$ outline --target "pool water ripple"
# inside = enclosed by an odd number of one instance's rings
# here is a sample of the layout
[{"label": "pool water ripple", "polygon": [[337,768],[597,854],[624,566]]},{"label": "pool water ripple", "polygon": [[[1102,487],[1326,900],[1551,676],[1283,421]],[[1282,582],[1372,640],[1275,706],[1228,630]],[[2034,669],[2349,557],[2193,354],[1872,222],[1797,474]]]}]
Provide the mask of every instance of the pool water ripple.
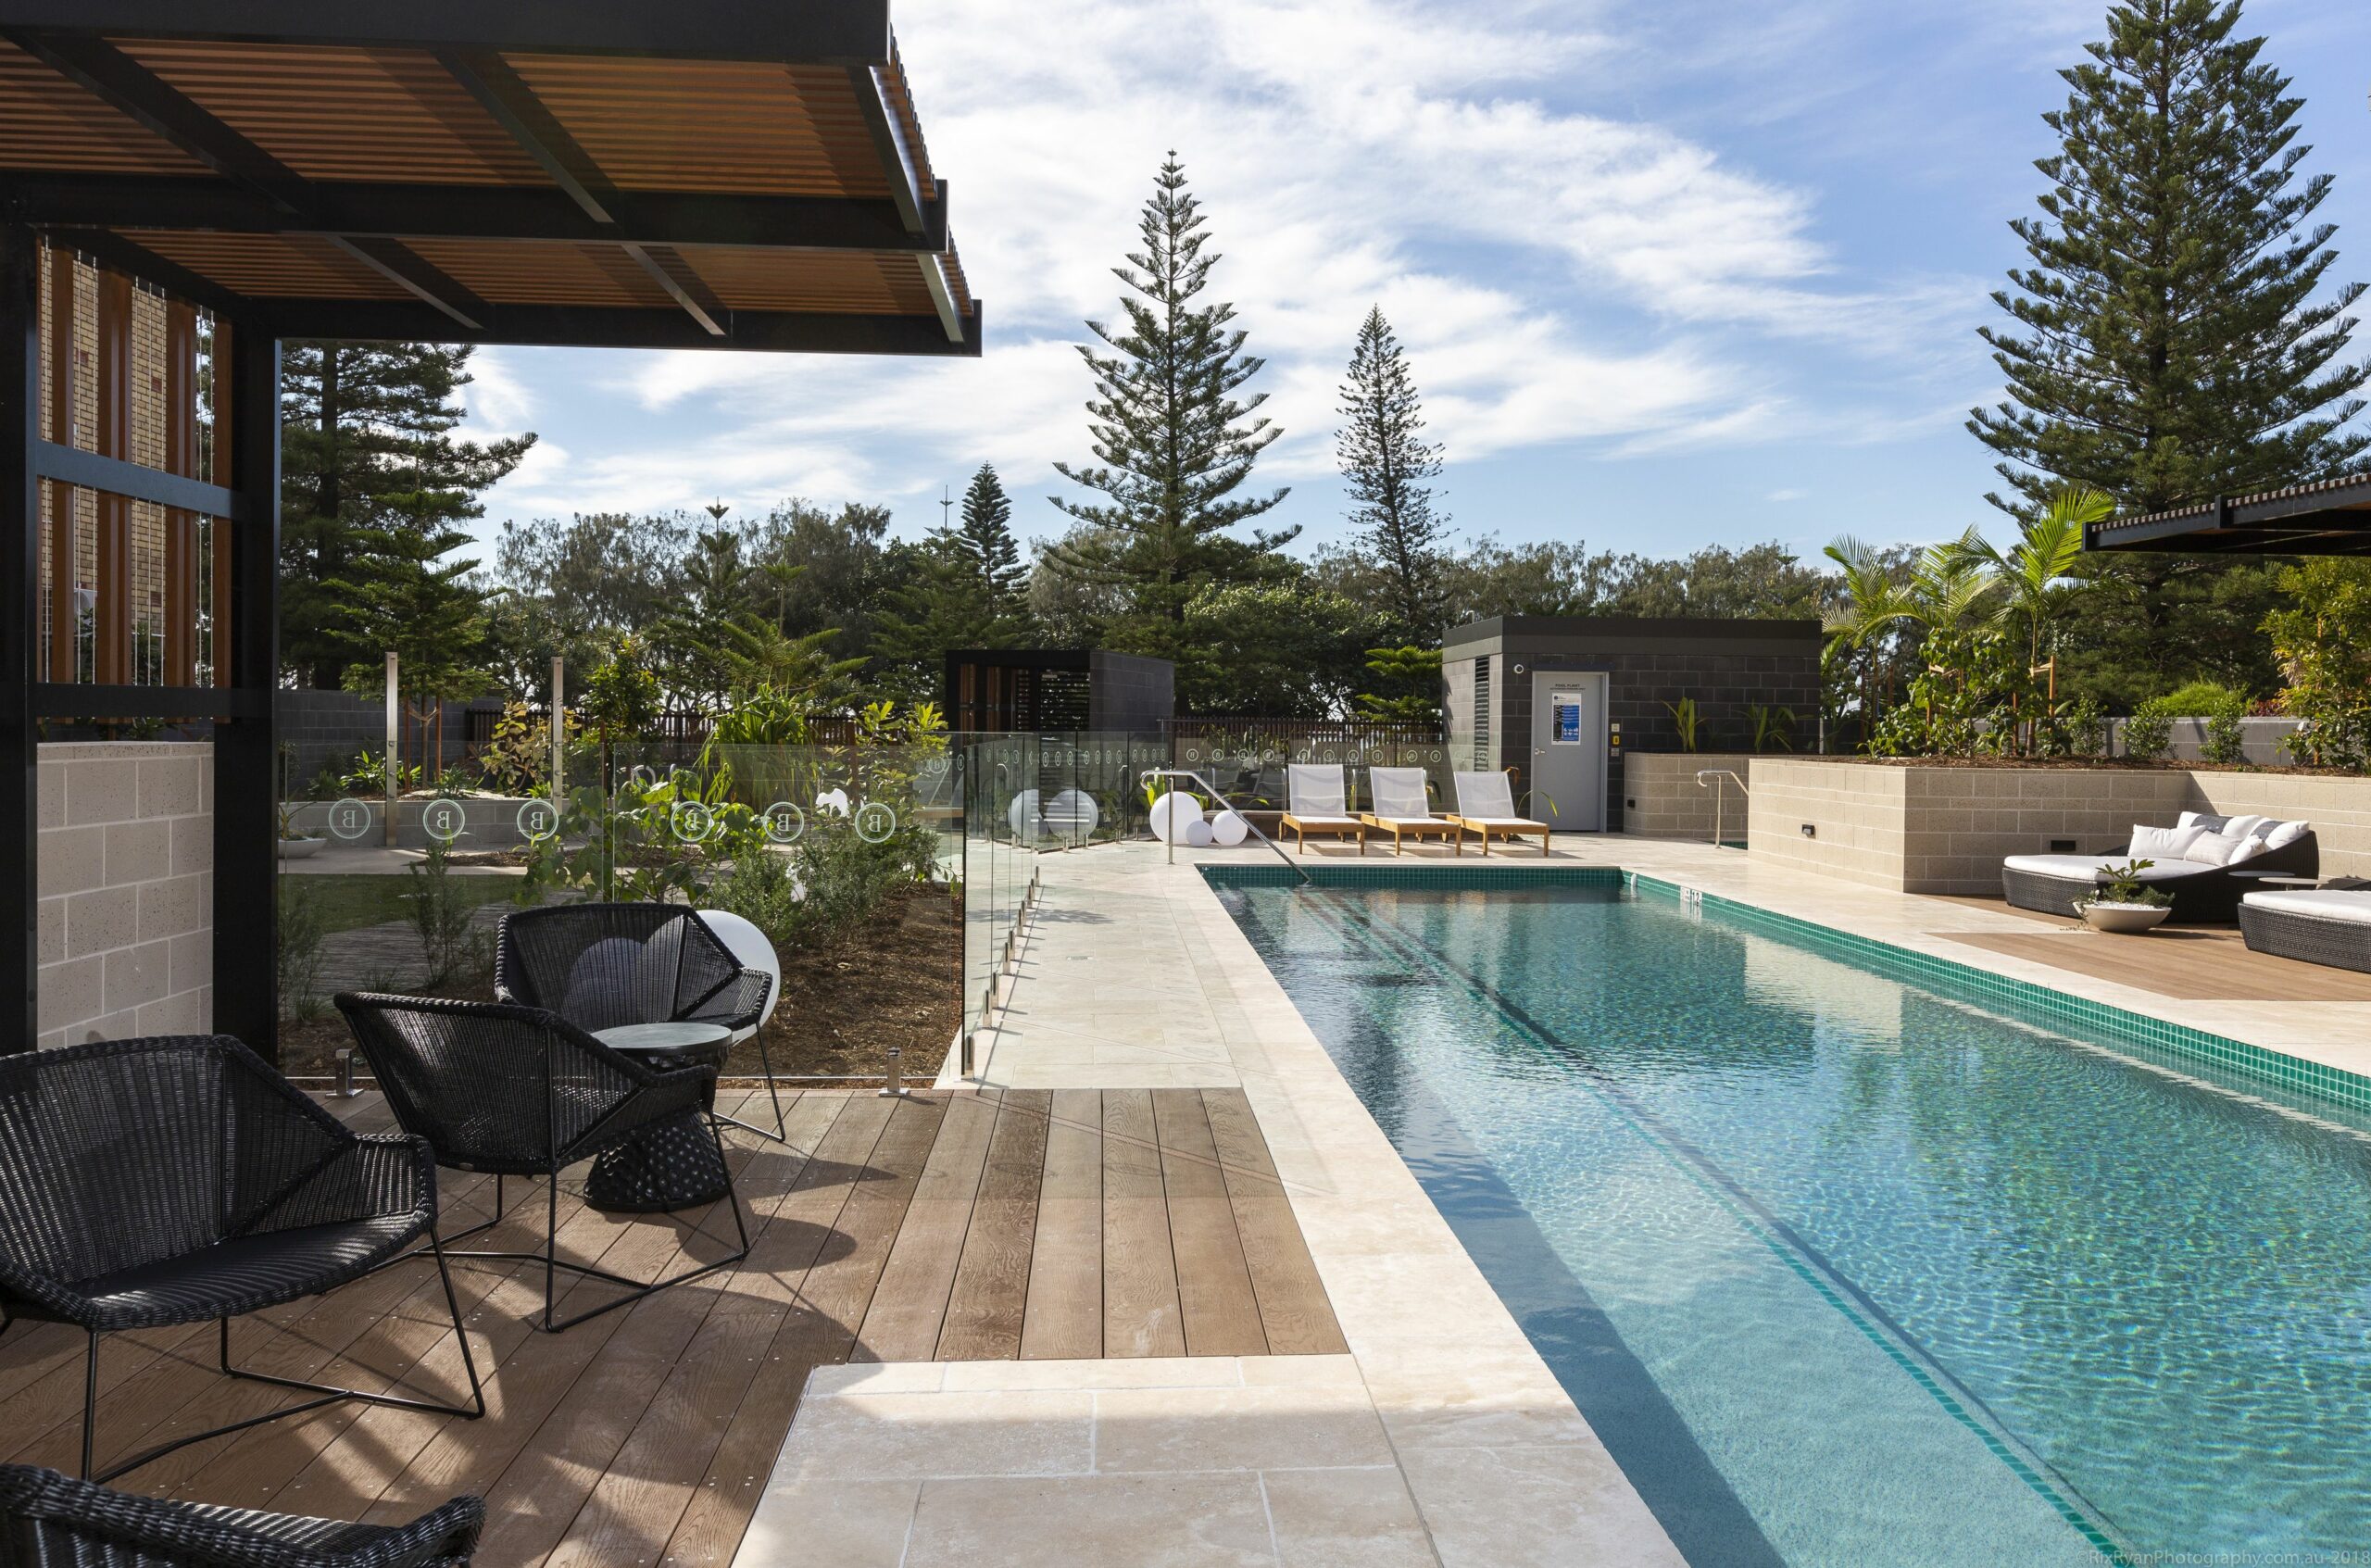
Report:
[{"label": "pool water ripple", "polygon": [[[1541,1261],[1475,1247],[1469,1195],[1477,1163],[1529,1216],[1522,1246],[1549,1250],[1574,1296],[1645,1373],[1706,1461],[1690,1486],[1714,1474],[1780,1560],[1795,1563],[2075,1562],[2127,1552],[2314,1550],[2359,1546],[2371,1506],[2371,1149],[2357,1112],[2281,1102],[2005,1019],[1781,938],[1601,888],[1471,892],[1233,888],[1222,897],[1495,1282]],[[1691,1497],[1625,1458],[1621,1409],[1590,1410],[1583,1370],[1541,1348],[1686,1551]],[[1407,1107],[1450,1129],[1411,1153]]]}]

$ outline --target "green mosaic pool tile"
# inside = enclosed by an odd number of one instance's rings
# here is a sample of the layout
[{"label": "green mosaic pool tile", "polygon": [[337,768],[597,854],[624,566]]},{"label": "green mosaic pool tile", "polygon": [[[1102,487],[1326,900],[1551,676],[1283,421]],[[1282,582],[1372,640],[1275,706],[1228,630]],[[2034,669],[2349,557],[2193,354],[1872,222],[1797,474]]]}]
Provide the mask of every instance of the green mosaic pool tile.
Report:
[{"label": "green mosaic pool tile", "polygon": [[2175,1067],[2203,1064],[2290,1093],[2324,1099],[2357,1111],[2371,1110],[2371,1078],[1987,971],[1975,966],[1901,947],[1708,893],[1698,893],[1658,879],[1625,872],[1623,884],[1636,893],[1686,902],[1692,899],[1736,923],[1780,933],[1816,947],[1850,956],[1875,972],[1963,997],[2011,1017],[2043,1027],[2084,1029]]}]

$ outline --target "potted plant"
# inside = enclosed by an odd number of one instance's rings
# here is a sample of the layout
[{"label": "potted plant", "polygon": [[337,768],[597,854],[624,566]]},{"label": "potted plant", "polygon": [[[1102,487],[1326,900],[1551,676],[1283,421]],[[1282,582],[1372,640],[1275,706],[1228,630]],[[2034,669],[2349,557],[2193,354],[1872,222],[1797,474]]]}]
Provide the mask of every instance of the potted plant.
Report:
[{"label": "potted plant", "polygon": [[2076,905],[2087,923],[2095,930],[2114,934],[2142,934],[2164,922],[2171,915],[2169,897],[2141,881],[2139,873],[2154,865],[2154,861],[2143,859],[2102,868],[2103,883]]},{"label": "potted plant", "polygon": [[327,842],[325,837],[308,835],[294,824],[291,803],[282,802],[278,809],[278,852],[282,859],[305,859],[316,854]]}]

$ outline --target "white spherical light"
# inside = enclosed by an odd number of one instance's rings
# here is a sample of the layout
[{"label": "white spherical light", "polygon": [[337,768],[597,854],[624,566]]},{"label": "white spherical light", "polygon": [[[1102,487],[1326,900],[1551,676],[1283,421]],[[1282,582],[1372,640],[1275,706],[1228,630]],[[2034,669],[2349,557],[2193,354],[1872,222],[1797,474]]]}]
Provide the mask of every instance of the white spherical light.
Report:
[{"label": "white spherical light", "polygon": [[1148,813],[1148,825],[1155,837],[1172,844],[1185,842],[1188,824],[1201,822],[1201,809],[1198,800],[1183,794],[1173,792],[1159,797],[1153,803]]},{"label": "white spherical light", "polygon": [[1244,818],[1233,810],[1225,810],[1218,814],[1209,824],[1212,839],[1218,845],[1230,847],[1241,845],[1248,835],[1248,826]]},{"label": "white spherical light", "polygon": [[1188,847],[1208,847],[1212,842],[1211,826],[1198,814],[1186,822],[1183,841]]}]

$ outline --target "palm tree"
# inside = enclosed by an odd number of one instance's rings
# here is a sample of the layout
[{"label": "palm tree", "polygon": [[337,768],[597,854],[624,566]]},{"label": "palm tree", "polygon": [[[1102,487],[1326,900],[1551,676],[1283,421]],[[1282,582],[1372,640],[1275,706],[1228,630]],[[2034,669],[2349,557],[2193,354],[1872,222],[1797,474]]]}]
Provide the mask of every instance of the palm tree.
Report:
[{"label": "palm tree", "polygon": [[1972,528],[1955,548],[1968,560],[1989,568],[1989,583],[2004,590],[1995,616],[2004,621],[2022,620],[2029,633],[2029,664],[2039,668],[2046,626],[2086,589],[2071,579],[2083,553],[2086,526],[2114,515],[2114,501],[2101,492],[2078,486],[2060,488],[2041,512],[2022,523],[2020,541],[2005,552],[1995,548]]},{"label": "palm tree", "polygon": [[1823,552],[1841,568],[1843,598],[1825,607],[1823,619],[1830,655],[1845,651],[1860,664],[1861,718],[1864,741],[1875,728],[1876,660],[1873,646],[1895,625],[1913,617],[1907,598],[1888,566],[1868,545],[1847,534],[1830,543]]}]

